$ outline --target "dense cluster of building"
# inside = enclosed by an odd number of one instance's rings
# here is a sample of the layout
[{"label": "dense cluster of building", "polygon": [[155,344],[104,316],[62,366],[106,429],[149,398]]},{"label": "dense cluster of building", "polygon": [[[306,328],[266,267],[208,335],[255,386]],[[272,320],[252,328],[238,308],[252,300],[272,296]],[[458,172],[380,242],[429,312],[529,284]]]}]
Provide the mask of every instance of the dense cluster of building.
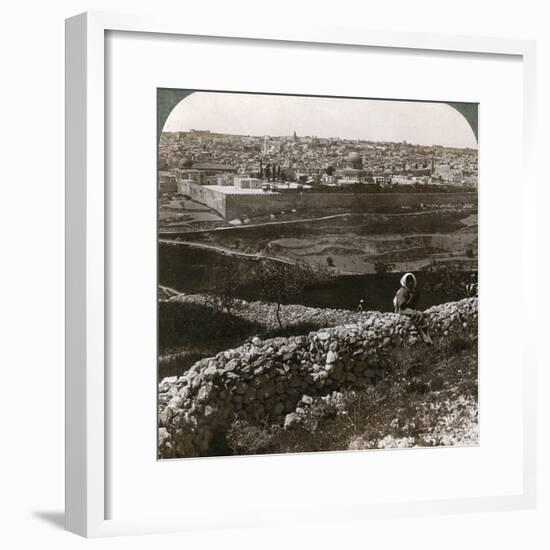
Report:
[{"label": "dense cluster of building", "polygon": [[162,132],[160,140],[158,162],[161,186],[175,186],[178,181],[191,181],[199,185],[269,190],[280,189],[298,189],[308,187],[339,187],[361,184],[378,186],[382,188],[398,185],[453,185],[473,188],[477,187],[477,150],[415,145],[407,143],[377,142],[308,136],[250,136],[212,133],[208,131],[191,130],[187,132]]}]

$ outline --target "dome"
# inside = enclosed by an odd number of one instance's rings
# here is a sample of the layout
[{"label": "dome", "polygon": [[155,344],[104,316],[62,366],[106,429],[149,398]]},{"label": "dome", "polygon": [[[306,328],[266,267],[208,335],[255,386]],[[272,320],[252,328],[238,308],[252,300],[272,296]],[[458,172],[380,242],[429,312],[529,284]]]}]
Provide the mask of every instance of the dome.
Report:
[{"label": "dome", "polygon": [[185,156],[187,157],[183,157],[179,163],[179,167],[182,168],[190,168],[192,165],[193,164],[193,160],[189,157]]},{"label": "dome", "polygon": [[362,159],[360,155],[356,152],[352,152],[347,155],[346,160],[349,163],[353,164],[358,163],[362,163]]}]

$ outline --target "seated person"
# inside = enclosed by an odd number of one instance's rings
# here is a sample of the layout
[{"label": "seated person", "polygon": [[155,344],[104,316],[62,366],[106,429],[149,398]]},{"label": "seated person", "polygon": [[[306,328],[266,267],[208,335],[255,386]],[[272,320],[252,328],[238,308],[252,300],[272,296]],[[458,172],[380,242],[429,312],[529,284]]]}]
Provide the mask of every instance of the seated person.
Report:
[{"label": "seated person", "polygon": [[417,329],[424,342],[431,344],[432,340],[428,333],[427,325],[424,316],[422,312],[416,309],[418,301],[418,295],[416,277],[411,273],[406,273],[400,280],[400,287],[393,300],[394,310],[395,312],[409,317]]}]

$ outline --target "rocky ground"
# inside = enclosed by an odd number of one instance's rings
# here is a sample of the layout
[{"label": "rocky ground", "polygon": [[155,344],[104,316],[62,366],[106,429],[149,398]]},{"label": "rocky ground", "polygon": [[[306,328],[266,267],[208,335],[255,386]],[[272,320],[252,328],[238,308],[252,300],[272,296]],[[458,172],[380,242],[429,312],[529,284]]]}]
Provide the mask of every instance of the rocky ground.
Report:
[{"label": "rocky ground", "polygon": [[[176,310],[181,313],[183,320],[178,329],[177,341],[161,347],[159,359],[160,377],[182,374],[199,359],[210,356],[218,351],[235,346],[254,336],[265,338],[281,335],[301,334],[324,327],[329,327],[364,321],[369,317],[367,312],[361,313],[343,309],[314,308],[300,305],[282,305],[280,314],[285,328],[281,330],[276,317],[276,305],[258,301],[250,302],[236,300],[229,313],[213,307],[211,297],[201,294],[193,294],[170,298],[170,302],[164,301],[161,307]],[[207,327],[215,327],[212,332]]]},{"label": "rocky ground", "polygon": [[[297,304],[281,305],[281,315],[285,321],[285,326],[289,327],[304,325],[309,323],[318,324],[322,326],[334,326],[363,321],[372,316],[372,312],[356,312],[344,309],[326,309],[309,307]],[[244,300],[236,300],[230,312],[237,317],[250,321],[260,320],[262,325],[267,329],[272,330],[279,328],[275,312],[276,308],[275,304],[264,303],[260,301],[248,302]],[[178,303],[188,303],[210,305],[211,301],[209,297],[201,294],[176,296],[172,301]]]},{"label": "rocky ground", "polygon": [[197,362],[183,375],[163,379],[159,386],[159,453],[161,458],[230,454],[469,444],[477,444],[477,299],[473,298],[432,307],[424,313],[435,343],[429,347],[422,343],[415,328],[406,317],[394,314],[341,312],[336,325],[300,335],[264,339],[254,336],[237,348],[229,349]]},{"label": "rocky ground", "polygon": [[389,359],[384,377],[367,387],[353,389],[345,388],[322,397],[304,396],[298,405],[295,412],[287,416],[283,427],[240,420],[233,423],[227,435],[227,449],[236,454],[250,454],[402,448],[445,446],[469,446],[478,444],[477,351],[473,344],[465,343],[465,348],[449,357],[440,350],[423,350],[421,357],[413,355],[405,360],[398,358]]}]

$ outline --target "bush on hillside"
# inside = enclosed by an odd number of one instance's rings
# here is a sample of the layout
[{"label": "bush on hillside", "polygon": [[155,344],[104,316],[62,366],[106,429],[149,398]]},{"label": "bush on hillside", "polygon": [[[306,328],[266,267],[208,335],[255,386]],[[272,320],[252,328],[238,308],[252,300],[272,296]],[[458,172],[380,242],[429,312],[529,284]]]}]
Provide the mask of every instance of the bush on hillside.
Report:
[{"label": "bush on hillside", "polygon": [[438,339],[433,348],[420,347],[394,350],[378,367],[380,374],[378,381],[362,388],[345,388],[326,396],[313,399],[310,404],[299,404],[292,423],[286,427],[272,424],[266,419],[262,422],[253,422],[240,419],[231,425],[226,435],[227,454],[255,454],[350,450],[420,446],[475,444],[477,440],[477,351],[475,339],[465,332],[456,336]]}]

